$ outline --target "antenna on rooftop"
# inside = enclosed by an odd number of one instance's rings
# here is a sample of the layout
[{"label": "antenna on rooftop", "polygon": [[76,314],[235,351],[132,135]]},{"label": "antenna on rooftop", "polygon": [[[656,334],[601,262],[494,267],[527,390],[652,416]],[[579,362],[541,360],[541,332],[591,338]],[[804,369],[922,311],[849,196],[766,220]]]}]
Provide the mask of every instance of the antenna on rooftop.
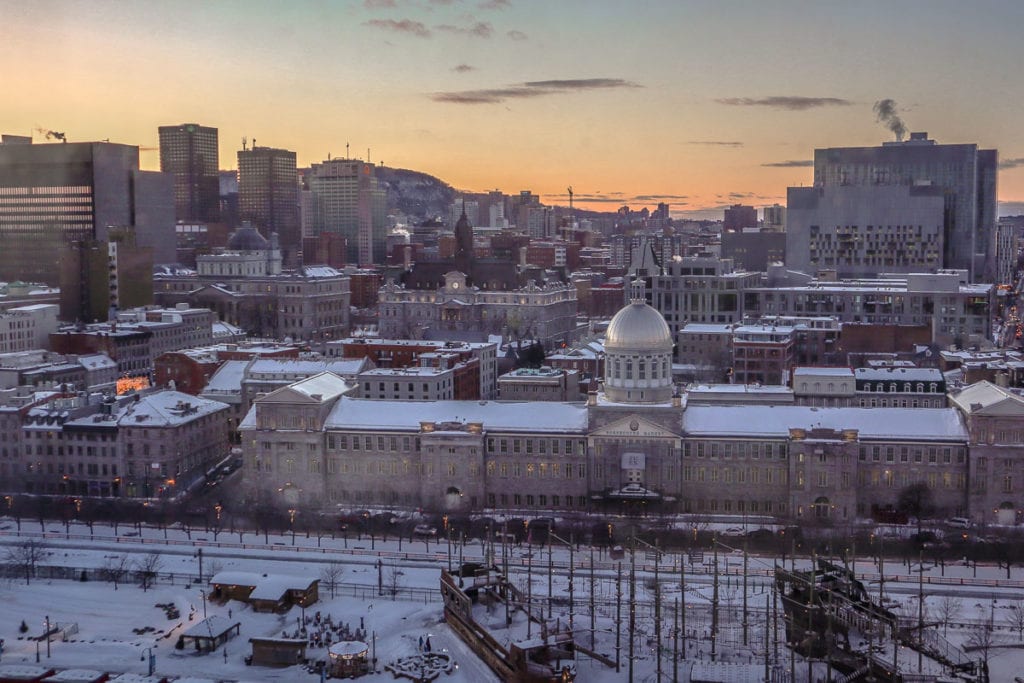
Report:
[{"label": "antenna on rooftop", "polygon": [[350,158],[349,149],[349,144],[347,141],[346,146],[346,159],[348,159]]},{"label": "antenna on rooftop", "polygon": [[247,151],[247,141],[248,143],[247,137],[243,136],[242,139],[242,145],[243,151]]}]

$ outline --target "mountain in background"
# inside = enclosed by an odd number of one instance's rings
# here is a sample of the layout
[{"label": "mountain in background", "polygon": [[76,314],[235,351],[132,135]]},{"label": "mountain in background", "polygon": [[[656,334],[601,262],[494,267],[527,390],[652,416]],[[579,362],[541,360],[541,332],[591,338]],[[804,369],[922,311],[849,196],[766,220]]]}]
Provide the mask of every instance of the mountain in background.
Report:
[{"label": "mountain in background", "polygon": [[398,209],[417,222],[424,219],[447,216],[449,208],[455,200],[457,191],[445,182],[428,174],[412,170],[392,168],[384,166],[376,166],[375,171],[378,181],[383,184],[387,192],[387,207]]}]

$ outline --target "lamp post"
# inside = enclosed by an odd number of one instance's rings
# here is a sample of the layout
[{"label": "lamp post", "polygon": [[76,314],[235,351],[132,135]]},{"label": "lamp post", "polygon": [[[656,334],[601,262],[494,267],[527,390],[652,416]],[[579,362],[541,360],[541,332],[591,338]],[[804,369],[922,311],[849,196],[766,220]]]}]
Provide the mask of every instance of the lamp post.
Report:
[{"label": "lamp post", "polygon": [[50,627],[50,622],[49,617],[50,616],[46,615],[45,620],[46,631],[47,653],[48,660],[51,656],[51,650]]},{"label": "lamp post", "polygon": [[148,654],[148,676],[153,676],[155,671],[155,661],[156,657],[152,647],[144,649],[142,656],[140,658],[141,661],[146,661]]},{"label": "lamp post", "polygon": [[294,523],[297,510],[293,508],[288,509],[290,523],[291,539],[293,547],[295,544],[295,532]]}]

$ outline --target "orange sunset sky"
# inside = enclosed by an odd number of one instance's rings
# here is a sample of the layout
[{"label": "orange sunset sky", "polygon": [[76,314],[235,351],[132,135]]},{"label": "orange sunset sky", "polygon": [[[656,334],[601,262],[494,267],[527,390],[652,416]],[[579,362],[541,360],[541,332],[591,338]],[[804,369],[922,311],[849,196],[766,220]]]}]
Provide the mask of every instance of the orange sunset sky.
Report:
[{"label": "orange sunset sky", "polygon": [[220,167],[234,169],[242,138],[297,151],[300,166],[344,154],[348,142],[351,156],[431,173],[462,190],[533,190],[551,204],[567,204],[566,187],[573,186],[579,206],[601,210],[670,203],[675,215],[720,216],[722,206],[737,202],[762,205],[785,201],[786,186],[810,183],[814,147],[877,145],[893,137],[871,110],[877,100],[892,98],[909,130],[926,131],[941,143],[974,143],[999,150],[1001,213],[1024,213],[1024,143],[1021,128],[1024,1],[807,1],[399,0],[263,2],[0,1],[0,132],[35,136],[42,143],[45,130],[62,131],[71,142],[104,139],[143,146],[142,166],[157,169],[157,126],[193,122],[220,128]]}]

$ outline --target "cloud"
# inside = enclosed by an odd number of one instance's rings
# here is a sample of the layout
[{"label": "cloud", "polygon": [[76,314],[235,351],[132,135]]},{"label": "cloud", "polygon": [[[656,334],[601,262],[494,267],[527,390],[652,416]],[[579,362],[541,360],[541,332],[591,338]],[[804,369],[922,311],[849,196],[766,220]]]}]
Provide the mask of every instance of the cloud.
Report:
[{"label": "cloud", "polygon": [[459,73],[465,73],[473,71],[477,68],[473,66],[463,63],[452,68],[452,71]]},{"label": "cloud", "polygon": [[447,24],[434,26],[436,30],[451,33],[483,38],[490,38],[494,30],[492,25],[488,22],[477,22],[469,27],[463,27]]},{"label": "cloud", "polygon": [[796,111],[831,106],[848,106],[854,103],[843,98],[825,97],[781,96],[770,96],[762,98],[751,98],[747,97],[737,98],[722,98],[714,100],[720,104],[732,106],[761,106]]},{"label": "cloud", "polygon": [[397,20],[387,19],[374,19],[365,22],[365,25],[380,29],[402,33],[406,33],[423,38],[431,37],[431,32],[423,23],[408,19]]},{"label": "cloud", "polygon": [[368,9],[374,9],[393,8],[397,6],[395,0],[364,0],[364,7]]},{"label": "cloud", "polygon": [[814,167],[814,160],[786,160],[784,161],[765,163],[761,164],[762,167],[791,168],[806,167]]},{"label": "cloud", "polygon": [[492,10],[501,10],[511,6],[510,0],[487,0],[478,4],[479,9]]},{"label": "cloud", "polygon": [[515,84],[504,88],[432,93],[430,98],[438,102],[461,104],[494,104],[503,102],[508,99],[531,98],[572,92],[602,89],[637,88],[644,87],[632,81],[610,78],[595,78],[591,79],[574,79],[537,81]]},{"label": "cloud", "polygon": [[748,192],[732,192],[728,194],[728,197],[733,198],[748,198],[756,196],[754,193]]},{"label": "cloud", "polygon": [[517,41],[522,41],[527,40],[528,37],[526,33],[518,30],[509,30],[506,35],[511,39]]},{"label": "cloud", "polygon": [[735,147],[742,147],[745,143],[738,141],[709,141],[691,140],[686,143],[690,145],[712,146]]},{"label": "cloud", "polygon": [[998,164],[999,169],[1006,170],[1020,167],[1024,165],[1024,158],[1008,158],[1000,161]]}]

